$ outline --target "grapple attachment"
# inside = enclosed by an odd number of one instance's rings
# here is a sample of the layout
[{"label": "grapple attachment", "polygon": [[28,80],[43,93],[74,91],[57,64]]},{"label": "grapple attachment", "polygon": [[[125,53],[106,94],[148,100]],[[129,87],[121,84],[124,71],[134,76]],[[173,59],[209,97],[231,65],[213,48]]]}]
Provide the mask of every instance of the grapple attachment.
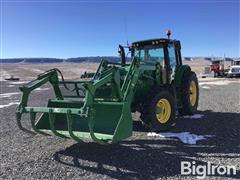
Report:
[{"label": "grapple attachment", "polygon": [[[29,113],[32,127],[35,132],[46,135],[53,134],[60,137],[69,137],[77,141],[87,138],[90,138],[99,143],[103,144],[109,141],[114,142],[131,136],[132,132],[132,120],[130,107],[133,89],[133,85],[137,80],[138,69],[135,63],[133,63],[126,68],[127,70],[122,81],[119,67],[109,66],[106,61],[102,61],[93,79],[88,81],[66,81],[58,82],[58,74],[59,70],[55,69],[51,70],[39,75],[37,79],[19,88],[23,92],[20,104],[17,108],[17,112],[16,114],[18,126],[23,130],[29,132],[33,132],[24,128],[21,123],[21,118],[23,113]],[[49,82],[53,87],[57,99],[49,99],[47,107],[28,107],[27,105],[28,97],[31,91],[46,83]],[[73,97],[63,96],[58,84],[63,84],[67,88],[66,84],[70,84],[74,85],[75,89],[70,91],[76,91],[76,96]],[[83,90],[79,86],[84,87],[84,97],[80,95],[79,90]],[[36,121],[36,115],[38,112],[42,115]],[[110,91],[110,96],[105,94]]]}]

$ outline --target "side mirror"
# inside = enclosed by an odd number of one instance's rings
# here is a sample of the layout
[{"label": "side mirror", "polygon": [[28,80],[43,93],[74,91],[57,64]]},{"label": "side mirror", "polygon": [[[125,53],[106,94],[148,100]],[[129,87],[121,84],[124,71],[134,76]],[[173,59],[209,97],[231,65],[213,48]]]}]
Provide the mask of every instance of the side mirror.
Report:
[{"label": "side mirror", "polygon": [[121,58],[121,63],[124,64],[126,63],[126,60],[124,48],[123,46],[119,45],[119,47],[118,52]]}]

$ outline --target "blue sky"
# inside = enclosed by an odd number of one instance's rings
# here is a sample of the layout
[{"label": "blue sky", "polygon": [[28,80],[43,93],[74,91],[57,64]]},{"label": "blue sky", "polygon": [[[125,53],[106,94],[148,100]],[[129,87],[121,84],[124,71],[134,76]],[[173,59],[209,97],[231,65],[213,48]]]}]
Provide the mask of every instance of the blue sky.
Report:
[{"label": "blue sky", "polygon": [[1,58],[26,57],[50,57],[63,58],[87,56],[117,55],[117,48],[118,44],[126,44],[127,38],[129,42],[148,38],[161,37],[165,37],[164,31],[169,28],[173,31],[172,38],[180,39],[182,43],[182,52],[183,56],[223,56],[224,52],[228,56],[233,57],[240,56],[239,40],[239,0],[214,0],[170,1],[144,0],[99,1],[95,0],[83,1],[54,1],[50,0],[36,1],[30,0],[21,1],[1,0]]}]

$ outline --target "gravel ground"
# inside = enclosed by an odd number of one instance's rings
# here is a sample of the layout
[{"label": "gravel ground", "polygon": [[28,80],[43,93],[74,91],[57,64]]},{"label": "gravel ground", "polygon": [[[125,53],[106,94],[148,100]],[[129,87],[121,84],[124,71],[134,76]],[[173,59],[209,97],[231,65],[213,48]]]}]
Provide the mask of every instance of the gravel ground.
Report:
[{"label": "gravel ground", "polygon": [[[207,179],[215,179],[240,178],[240,81],[232,79],[231,80],[219,79],[211,80],[201,79],[200,93],[199,114],[204,115],[198,119],[178,117],[178,123],[171,132],[190,132],[199,135],[214,135],[206,140],[198,141],[196,145],[184,144],[176,138],[153,137],[147,136],[148,132],[146,132],[139,121],[134,121],[134,133],[132,137],[117,144],[105,146],[91,142],[79,144],[72,140],[61,139],[53,136],[49,137],[38,135],[34,136],[23,132],[18,129],[15,122],[15,111],[16,105],[0,108],[1,117],[0,122],[0,179],[170,179],[188,179],[197,178],[194,176],[180,176],[180,167],[181,161],[194,161],[199,165],[204,165],[208,161],[216,165],[234,165],[237,169],[237,175],[216,175],[208,176]],[[46,104],[46,100],[50,95],[47,90],[38,90],[31,99],[32,105]],[[18,85],[11,85],[7,82],[1,82],[1,94],[5,93],[18,92]],[[0,97],[1,105],[19,101],[20,94],[14,94],[10,97]],[[25,122],[29,122],[28,116]],[[213,82],[221,82],[216,84]]]}]

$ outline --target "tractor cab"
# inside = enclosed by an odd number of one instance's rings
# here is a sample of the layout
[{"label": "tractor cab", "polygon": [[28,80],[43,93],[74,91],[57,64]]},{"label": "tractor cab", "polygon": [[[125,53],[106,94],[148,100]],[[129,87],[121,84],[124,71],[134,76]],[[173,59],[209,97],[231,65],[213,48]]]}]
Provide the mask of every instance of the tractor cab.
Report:
[{"label": "tractor cab", "polygon": [[[138,59],[141,65],[150,66],[154,64],[159,65],[160,67],[162,77],[162,83],[171,83],[174,77],[174,73],[176,68],[182,65],[181,50],[181,45],[179,40],[176,40],[170,39],[170,36],[171,32],[167,31],[168,38],[157,38],[145,40],[137,41],[132,43],[128,46],[125,47],[126,48],[128,48],[131,54],[131,59],[136,58]],[[122,64],[125,65],[126,61],[125,52],[124,50],[124,46],[119,45],[119,51],[118,51],[120,55]]]},{"label": "tractor cab", "polygon": [[165,39],[161,38],[159,39],[153,39],[141,41],[139,41],[132,43],[132,56],[139,58],[141,62],[162,62],[165,64],[175,65],[177,64],[181,65],[182,63],[181,58],[180,47],[181,49],[180,43],[181,42],[177,40]]},{"label": "tractor cab", "polygon": [[181,48],[180,41],[176,40],[161,38],[155,38],[157,39],[152,39],[134,42],[133,42],[131,47],[132,49],[132,57],[135,57],[139,59],[141,65],[142,64],[146,64],[144,65],[153,64],[160,65],[160,74],[162,75],[161,80],[162,83],[171,83],[171,82],[174,77],[174,72],[176,67],[182,65],[181,52]]}]

